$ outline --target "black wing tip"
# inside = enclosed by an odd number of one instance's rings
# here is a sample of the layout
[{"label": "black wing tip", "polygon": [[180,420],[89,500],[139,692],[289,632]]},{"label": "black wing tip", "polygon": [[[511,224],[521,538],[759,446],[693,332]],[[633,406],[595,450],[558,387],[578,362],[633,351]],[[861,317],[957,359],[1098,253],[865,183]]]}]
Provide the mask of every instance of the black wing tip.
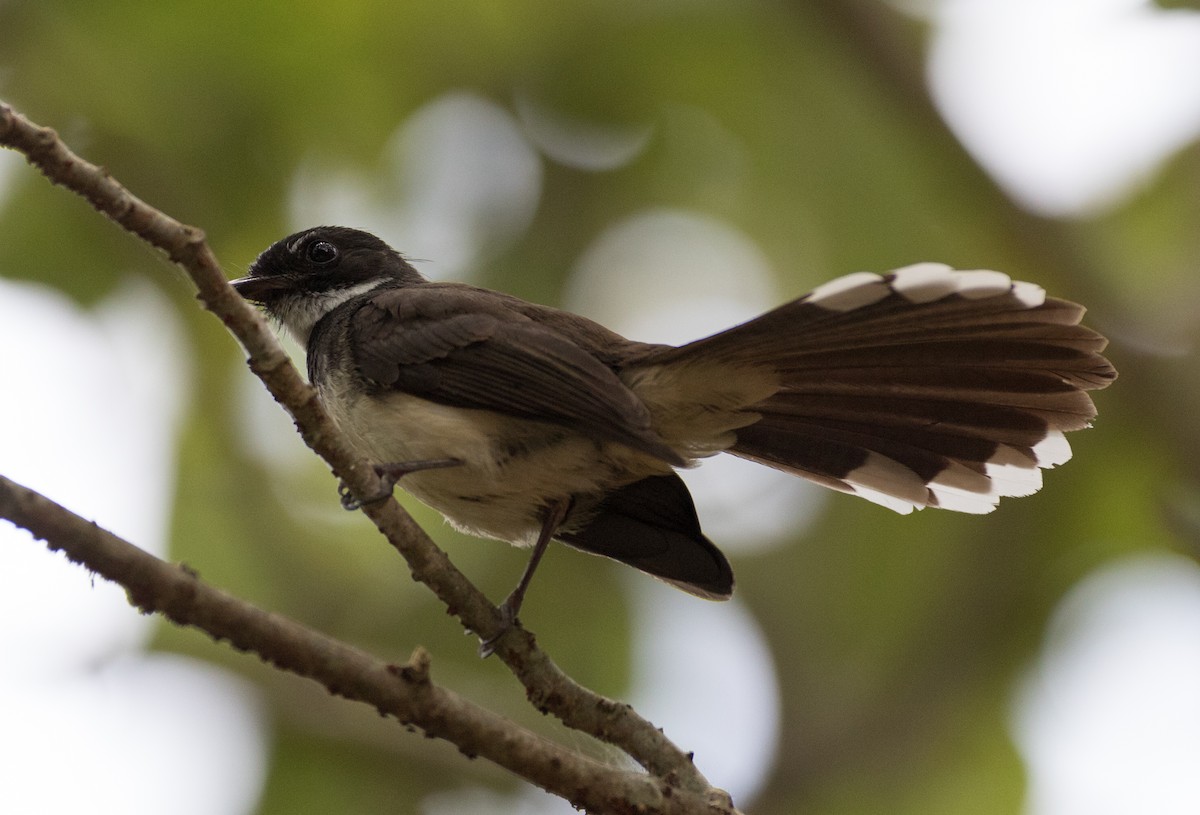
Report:
[{"label": "black wing tip", "polygon": [[561,540],[574,548],[608,557],[633,567],[695,596],[711,600],[725,600],[732,595],[734,582],[732,568],[722,552],[702,533],[691,496],[681,478],[673,474],[647,477],[608,494],[581,527],[558,535]]},{"label": "black wing tip", "polygon": [[720,572],[716,579],[701,581],[691,581],[658,575],[652,575],[662,581],[693,596],[710,601],[726,601],[732,598],[734,587],[734,580],[732,571],[726,559],[717,551],[721,561],[717,564]]}]

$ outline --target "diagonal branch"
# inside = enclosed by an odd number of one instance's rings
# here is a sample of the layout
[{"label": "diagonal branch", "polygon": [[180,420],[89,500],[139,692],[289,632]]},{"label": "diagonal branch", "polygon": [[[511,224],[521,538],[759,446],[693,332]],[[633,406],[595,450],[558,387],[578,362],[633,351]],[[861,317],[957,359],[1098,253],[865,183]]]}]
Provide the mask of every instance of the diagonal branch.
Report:
[{"label": "diagonal branch", "polygon": [[703,811],[709,804],[702,795],[670,788],[666,782],[637,772],[617,769],[551,742],[431,681],[429,655],[419,647],[406,665],[387,664],[369,654],[321,634],[283,616],[269,613],[202,582],[193,571],[161,560],[27,488],[0,475],[0,516],[46,540],[50,548],[64,552],[69,559],[126,588],[131,603],[147,613],[160,613],[179,624],[200,628],[218,640],[225,639],[237,650],[252,651],[279,668],[319,682],[335,694],[366,703],[408,725],[421,728],[427,735],[451,741],[466,756],[482,756],[585,809],[596,812],[683,813]]},{"label": "diagonal branch", "polygon": [[[49,180],[80,195],[117,224],[163,252],[192,278],[204,307],[216,314],[243,345],[251,369],[257,374],[275,399],[291,414],[305,442],[328,463],[335,475],[344,481],[355,495],[379,493],[380,482],[372,467],[354,455],[311,388],[296,370],[263,319],[230,287],[201,230],[179,222],[132,195],[105,170],[75,155],[50,128],[39,126],[0,101],[0,144],[22,152]],[[569,727],[586,732],[623,750],[651,773],[693,793],[710,793],[711,787],[685,753],[627,705],[605,698],[583,687],[562,672],[538,646],[530,633],[516,626],[499,638],[495,652],[525,686],[528,699],[540,710],[554,715]],[[498,610],[449,560],[396,501],[390,500],[366,506],[363,511],[408,562],[414,578],[427,585],[468,630],[488,639],[502,628]]]}]

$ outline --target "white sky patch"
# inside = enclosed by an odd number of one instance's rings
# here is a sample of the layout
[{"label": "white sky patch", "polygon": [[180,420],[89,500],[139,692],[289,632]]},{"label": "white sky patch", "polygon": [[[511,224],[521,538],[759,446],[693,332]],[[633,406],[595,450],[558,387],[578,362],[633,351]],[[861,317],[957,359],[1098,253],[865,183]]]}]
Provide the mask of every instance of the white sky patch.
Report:
[{"label": "white sky patch", "polygon": [[[0,522],[0,722],[0,812],[76,813],[136,815],[165,812],[219,815],[251,812],[261,787],[265,765],[264,724],[246,688],[220,671],[188,659],[140,653],[153,621],[130,607],[122,590],[53,554],[23,531]],[[0,280],[0,347],[20,351],[0,355],[0,471],[156,554],[166,554],[171,495],[174,490],[176,437],[190,381],[189,355],[171,304],[146,282],[129,282],[92,312],[85,312],[51,288]],[[64,768],[70,768],[71,784],[63,783]]]},{"label": "white sky patch", "polygon": [[933,8],[934,33],[929,59],[929,80],[935,101],[958,136],[981,163],[1026,207],[1047,215],[1082,215],[1112,206],[1143,184],[1172,154],[1200,136],[1200,14],[1187,11],[1166,12],[1143,0],[943,0]]},{"label": "white sky patch", "polygon": [[466,813],[486,813],[490,815],[578,815],[578,811],[563,799],[532,786],[523,785],[511,793],[499,792],[488,788],[471,786],[440,790],[429,795],[420,802],[419,815],[462,815]]},{"label": "white sky patch", "polygon": [[90,815],[240,815],[254,812],[264,778],[267,750],[261,712],[254,700],[253,688],[226,672],[188,658],[161,654],[131,654],[79,673],[15,689],[7,687],[0,697],[0,721],[5,725],[0,747],[0,812],[51,815],[86,812]]},{"label": "white sky patch", "polygon": [[653,125],[620,125],[582,120],[565,115],[545,104],[529,92],[518,92],[515,97],[515,109],[527,136],[548,157],[561,164],[578,169],[592,171],[609,171],[622,167],[635,159],[645,150],[654,132]]},{"label": "white sky patch", "polygon": [[706,336],[751,318],[779,303],[773,273],[763,252],[744,234],[717,218],[682,210],[652,209],[621,219],[603,231],[579,257],[565,290],[565,307],[642,341],[678,344]]},{"label": "white sky patch", "polygon": [[1172,555],[1131,557],[1089,576],[1064,599],[1048,630],[1045,650],[1016,698],[1013,719],[1014,736],[1030,772],[1025,815],[1193,815],[1200,811],[1200,624],[1200,569],[1190,560]]},{"label": "white sky patch", "polygon": [[779,736],[781,706],[774,663],[765,638],[756,620],[737,599],[717,604],[698,600],[668,586],[631,574],[629,584],[634,587],[635,674],[630,695],[631,704],[684,750],[694,751],[696,765],[711,781],[729,792],[743,810],[756,795],[771,772]]},{"label": "white sky patch", "polygon": [[431,261],[417,264],[422,273],[437,279],[461,278],[486,255],[526,232],[541,196],[542,162],[512,115],[497,104],[467,92],[453,92],[438,98],[413,113],[395,132],[382,163],[384,172],[370,175],[330,169],[333,164],[316,156],[298,171],[290,194],[291,221],[296,230],[329,223],[372,231],[411,259]]},{"label": "white sky patch", "polygon": [[789,474],[732,455],[720,455],[704,461],[699,467],[679,472],[695,499],[698,516],[705,534],[723,549],[744,552],[763,550],[795,540],[816,518],[832,494],[830,490]]},{"label": "white sky patch", "polygon": [[[0,400],[0,465],[7,476],[40,492],[159,555],[165,553],[170,494],[174,479],[174,434],[182,403],[187,363],[181,336],[169,304],[146,284],[131,285],[103,304],[94,315],[85,314],[48,287],[0,281],[0,347],[22,351],[0,355],[0,382],[4,383],[5,398]],[[16,673],[31,677],[72,664],[85,664],[114,650],[139,644],[148,633],[150,621],[130,610],[122,590],[97,579],[29,540],[29,534],[0,523],[0,642],[7,651],[20,650],[24,658],[0,660],[0,677]]]},{"label": "white sky patch", "polygon": [[[595,320],[628,337],[641,341],[680,344],[707,336],[757,316],[785,300],[777,294],[773,273],[762,251],[745,235],[719,219],[681,210],[654,209],[618,221],[598,236],[579,258],[565,288],[564,307]],[[693,495],[705,532],[724,548],[745,550],[761,548],[792,539],[815,518],[827,497],[828,491],[792,476],[724,454],[705,460],[699,468],[681,473]]]},{"label": "white sky patch", "polygon": [[[296,431],[293,420],[279,405],[256,377],[246,375],[246,370],[237,369],[229,386],[234,396],[230,401],[228,418],[239,434],[239,442],[247,452],[263,463],[276,469],[281,475],[306,470],[328,469],[313,454]],[[290,335],[284,334],[280,336],[281,344],[298,370],[306,371],[306,353]]]}]

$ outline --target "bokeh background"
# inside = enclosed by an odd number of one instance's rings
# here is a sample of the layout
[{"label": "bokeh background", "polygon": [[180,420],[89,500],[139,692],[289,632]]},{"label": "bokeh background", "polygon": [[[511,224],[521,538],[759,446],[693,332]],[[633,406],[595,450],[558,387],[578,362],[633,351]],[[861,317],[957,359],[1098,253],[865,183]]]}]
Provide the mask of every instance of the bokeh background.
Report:
[{"label": "bokeh background", "polygon": [[[712,461],[688,475],[708,532],[733,558],[739,590],[726,605],[694,600],[620,566],[559,547],[548,555],[522,617],[565,670],[601,692],[631,701],[689,750],[707,776],[753,813],[1141,814],[1200,813],[1200,437],[1195,418],[1200,377],[1194,351],[1200,312],[1200,17],[1196,3],[1119,0],[913,0],[512,2],[0,0],[0,97],[47,125],[153,205],[205,229],[231,277],[282,234],[321,222],[367,227],[405,250],[429,277],[470,281],[583,312],[641,340],[684,341],[728,325],[842,274],[930,260],[1003,270],[1091,307],[1087,322],[1108,335],[1121,380],[1100,395],[1097,427],[1071,437],[1076,460],[1047,475],[1044,491],[978,518],[931,510],[906,517],[735,461]],[[536,729],[554,733],[499,663],[485,660],[362,517],[339,510],[333,480],[244,367],[239,350],[175,269],[10,154],[0,152],[0,469],[229,591],[396,661],[427,645],[437,680]],[[0,531],[0,811],[15,813],[566,813],[570,808],[525,784],[197,634],[136,615],[120,594],[6,525]],[[453,535],[431,511],[408,505],[463,570],[499,599],[520,573],[525,553]],[[575,746],[620,760],[582,736],[557,734]]]}]

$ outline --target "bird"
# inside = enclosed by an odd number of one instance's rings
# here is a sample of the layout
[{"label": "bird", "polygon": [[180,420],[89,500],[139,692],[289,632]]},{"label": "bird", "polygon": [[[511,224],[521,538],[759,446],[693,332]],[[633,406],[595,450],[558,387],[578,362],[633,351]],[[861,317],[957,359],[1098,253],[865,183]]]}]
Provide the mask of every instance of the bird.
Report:
[{"label": "bird", "polygon": [[309,381],[356,453],[372,462],[387,488],[380,496],[349,497],[347,507],[389,496],[397,483],[461,532],[533,548],[525,573],[500,607],[507,625],[515,622],[535,569],[551,540],[626,564],[698,597],[722,601],[733,594],[733,571],[724,554],[703,534],[691,495],[677,472],[721,453],[747,459],[902,512],[929,507],[979,514],[991,512],[1002,497],[1030,495],[1042,487],[1042,469],[1065,463],[1072,454],[1064,433],[1088,427],[1097,412],[1088,391],[1105,388],[1117,378],[1102,335],[1080,324],[1085,308],[994,270],[960,270],[927,261],[881,274],[855,271],[731,329],[679,346],[632,341],[582,316],[465,283],[427,281],[402,254],[371,233],[347,227],[320,226],[293,233],[265,249],[233,287],[305,348]]}]

